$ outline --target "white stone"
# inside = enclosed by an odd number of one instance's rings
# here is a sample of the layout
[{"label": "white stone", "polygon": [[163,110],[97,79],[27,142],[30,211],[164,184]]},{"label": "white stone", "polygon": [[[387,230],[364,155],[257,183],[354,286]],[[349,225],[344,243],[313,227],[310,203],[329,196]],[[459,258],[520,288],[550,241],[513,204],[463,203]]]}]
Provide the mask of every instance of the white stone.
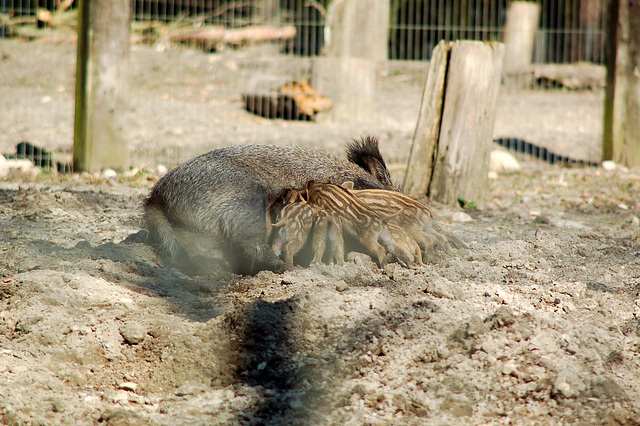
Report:
[{"label": "white stone", "polygon": [[14,172],[19,171],[23,173],[27,173],[33,171],[35,167],[32,161],[28,159],[6,159],[4,156],[0,155],[0,177],[5,177]]},{"label": "white stone", "polygon": [[469,222],[473,220],[470,215],[464,212],[454,212],[451,216],[451,220],[455,222],[466,223],[464,222]]},{"label": "white stone", "polygon": [[508,152],[501,150],[493,150],[490,155],[490,159],[489,170],[496,173],[512,173],[520,171],[521,167],[517,159],[513,155]]},{"label": "white stone", "polygon": [[119,384],[118,388],[122,390],[133,392],[135,392],[138,386],[138,384],[133,382],[124,382]]},{"label": "white stone", "polygon": [[576,397],[587,388],[581,377],[574,371],[570,370],[561,370],[558,374],[554,383],[555,390],[567,398]]},{"label": "white stone", "polygon": [[114,170],[110,168],[105,168],[107,169],[102,170],[102,177],[108,179],[117,177],[117,172]]}]

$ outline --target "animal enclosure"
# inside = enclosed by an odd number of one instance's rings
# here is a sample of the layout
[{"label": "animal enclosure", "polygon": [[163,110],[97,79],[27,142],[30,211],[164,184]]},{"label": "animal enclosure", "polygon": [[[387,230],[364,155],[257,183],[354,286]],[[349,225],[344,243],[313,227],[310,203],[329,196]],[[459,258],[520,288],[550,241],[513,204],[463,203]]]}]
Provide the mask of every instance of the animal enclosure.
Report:
[{"label": "animal enclosure", "polygon": [[[317,128],[324,128],[338,144],[363,133],[376,134],[391,147],[387,154],[393,162],[404,163],[415,127],[432,49],[439,40],[469,39],[503,41],[508,2],[426,1],[390,1],[385,60],[361,62],[345,57],[327,66],[325,37],[331,37],[331,3],[326,1],[269,1],[248,3],[232,1],[132,1],[132,44],[128,74],[130,83],[129,108],[122,112],[133,167],[160,164],[172,167],[215,146],[248,142],[277,143],[293,135],[300,145],[313,145]],[[530,68],[504,77],[499,96],[493,138],[514,145],[523,140],[578,160],[599,161],[601,154],[604,70],[603,66],[605,1],[547,0],[536,3],[540,9]],[[33,83],[42,89],[42,95],[3,105],[9,112],[0,119],[5,131],[0,137],[0,152],[11,153],[17,143],[25,140],[54,152],[70,154],[73,128],[73,103],[67,95],[73,91],[74,32],[73,4],[66,11],[44,3],[36,10],[29,2],[5,1],[0,6],[2,35],[10,45],[3,52],[16,51],[16,61],[10,61],[0,81],[5,89],[13,92],[25,78],[24,66],[29,58],[40,57],[48,71],[34,75]],[[256,86],[268,94],[287,82],[309,82],[313,91],[311,113],[296,116],[316,121],[269,119],[247,112],[243,94]],[[351,82],[341,87],[323,84],[322,69],[339,70],[339,77]],[[50,57],[38,51],[38,38],[55,41],[62,51]],[[325,106],[316,108],[318,98],[337,110],[336,99],[350,106],[337,120]],[[28,39],[37,41],[30,46],[23,41]]]},{"label": "animal enclosure", "polygon": [[[224,272],[191,276],[164,265],[145,239],[142,204],[154,184],[172,167],[201,152],[247,142],[279,144],[274,150],[302,146],[320,148],[345,159],[344,143],[369,133],[379,137],[381,150],[396,184],[402,180],[430,62],[430,44],[441,38],[501,39],[506,26],[508,3],[495,1],[389,1],[388,57],[367,67],[352,59],[341,62],[321,56],[330,15],[327,2],[155,1],[134,2],[129,69],[129,104],[123,111],[133,167],[123,172],[67,173],[29,171],[0,177],[0,424],[61,424],[402,425],[406,424],[541,425],[588,424],[637,425],[640,414],[640,174],[639,168],[567,167],[526,157],[520,173],[501,173],[486,182],[485,204],[480,210],[470,199],[462,206],[425,205],[442,216],[432,225],[452,246],[450,250],[434,247],[422,264],[405,255],[407,267],[391,259],[383,270],[362,251],[346,252],[344,265],[320,264],[279,273],[264,271],[248,277]],[[493,138],[504,143],[534,142],[566,156],[599,160],[603,96],[600,58],[583,52],[599,52],[599,25],[589,29],[581,16],[600,1],[558,1],[541,6],[531,71],[503,77]],[[45,168],[67,164],[73,140],[76,38],[73,2],[0,1],[0,152],[16,155],[16,145],[37,154]],[[309,96],[297,120],[282,117],[289,104],[276,105],[273,118],[246,110],[249,88],[277,86],[289,80],[306,81],[322,96]],[[331,71],[352,72],[341,93],[323,92],[313,79],[317,59]],[[322,103],[341,98],[348,104],[351,88],[365,82],[374,90],[356,93],[354,119],[335,119]],[[416,226],[388,230],[408,242],[424,231],[424,221]],[[237,221],[238,232],[260,221],[214,204]],[[212,250],[197,231],[192,249]],[[227,187],[235,200],[236,190],[254,191],[248,184]],[[318,169],[304,154],[295,156],[306,167]],[[285,40],[256,41],[274,33]],[[50,9],[37,11],[26,7],[37,3]],[[253,97],[258,106],[273,99]],[[283,163],[278,155],[266,167]]]}]

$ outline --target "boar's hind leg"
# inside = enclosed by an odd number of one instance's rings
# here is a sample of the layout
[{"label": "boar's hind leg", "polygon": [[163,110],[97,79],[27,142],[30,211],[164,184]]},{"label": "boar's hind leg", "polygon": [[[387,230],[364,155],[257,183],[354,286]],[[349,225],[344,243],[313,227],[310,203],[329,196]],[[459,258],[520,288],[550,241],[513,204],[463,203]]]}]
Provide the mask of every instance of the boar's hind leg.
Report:
[{"label": "boar's hind leg", "polygon": [[230,254],[234,272],[245,274],[252,274],[264,269],[279,273],[286,269],[286,264],[274,252],[267,242],[266,207],[263,200],[255,199],[241,201],[243,209],[230,212],[228,216],[223,219],[226,224],[225,234],[228,240],[232,242],[233,248]]},{"label": "boar's hind leg", "polygon": [[155,206],[146,206],[144,214],[145,226],[148,232],[148,238],[147,242],[153,247],[163,264],[172,267],[178,267],[188,261],[189,257],[186,251],[177,239],[172,225],[163,210]]},{"label": "boar's hind leg", "polygon": [[[216,269],[229,269],[229,265],[225,262],[223,252],[219,246],[213,238],[208,238],[201,233],[193,231],[183,226],[171,222],[162,209],[154,206],[146,206],[144,216],[148,234],[148,242],[154,249],[165,267],[174,267],[189,275],[203,275],[211,272]],[[185,247],[189,248],[188,252]]]}]

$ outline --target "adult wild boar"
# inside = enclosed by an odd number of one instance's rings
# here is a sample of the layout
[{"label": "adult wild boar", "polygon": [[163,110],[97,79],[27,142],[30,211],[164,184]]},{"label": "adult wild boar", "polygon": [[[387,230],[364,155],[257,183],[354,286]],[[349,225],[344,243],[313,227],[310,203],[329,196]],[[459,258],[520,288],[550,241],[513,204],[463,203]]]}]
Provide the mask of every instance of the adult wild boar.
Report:
[{"label": "adult wild boar", "polygon": [[144,203],[144,219],[149,239],[166,266],[175,267],[189,274],[203,274],[216,267],[239,273],[254,273],[263,269],[281,272],[288,266],[275,255],[268,243],[268,207],[286,187],[300,188],[312,179],[320,182],[330,181],[339,184],[350,180],[357,189],[374,188],[395,189],[379,150],[377,138],[368,136],[347,145],[347,161],[320,150],[304,147],[265,145],[241,145],[217,149],[194,158],[171,170],[154,185]]}]

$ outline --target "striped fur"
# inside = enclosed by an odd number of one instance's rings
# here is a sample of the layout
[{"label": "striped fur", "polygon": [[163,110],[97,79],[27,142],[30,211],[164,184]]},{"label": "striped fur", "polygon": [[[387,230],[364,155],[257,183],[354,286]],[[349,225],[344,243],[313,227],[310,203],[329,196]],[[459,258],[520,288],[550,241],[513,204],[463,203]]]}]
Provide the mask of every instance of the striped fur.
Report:
[{"label": "striped fur", "polygon": [[278,228],[272,243],[272,247],[277,256],[283,256],[283,260],[288,264],[293,264],[293,257],[302,247],[306,241],[311,231],[318,209],[303,200],[285,205],[278,216],[277,222],[273,224],[274,228]]},{"label": "striped fur", "polygon": [[422,254],[421,248],[414,238],[403,228],[392,223],[387,224],[390,233],[396,244],[395,251],[393,254],[400,263],[407,267],[414,266],[419,266],[423,265]]},{"label": "striped fur", "polygon": [[321,263],[325,252],[327,239],[330,244],[329,257],[329,261],[341,265],[344,263],[344,241],[340,224],[335,221],[327,211],[320,210],[315,220],[312,240],[312,244],[314,255],[314,259],[310,262],[313,266]]},{"label": "striped fur", "polygon": [[344,246],[341,231],[331,221],[326,212],[306,202],[298,191],[289,187],[279,195],[274,205],[284,205],[277,217],[277,221],[272,226],[279,229],[274,235],[272,245],[274,252],[289,264],[293,264],[293,258],[304,245],[311,233],[313,234],[312,245],[314,256],[311,264],[318,264],[322,262],[326,246],[327,238],[331,245],[331,260],[339,264],[344,264],[344,254],[341,259],[337,254],[340,250],[335,248]]},{"label": "striped fur", "polygon": [[268,200],[266,210],[267,240],[273,239],[274,220],[278,222],[278,216],[282,211],[285,206],[303,200],[302,195],[299,191],[291,187],[286,187],[275,197]]},{"label": "striped fur", "polygon": [[[365,189],[361,190],[349,189],[352,194],[380,215],[390,215],[399,212],[389,219],[389,223],[404,229],[418,244],[422,250],[423,261],[427,261],[428,255],[433,252],[434,248],[438,247],[450,254],[452,253],[451,241],[457,248],[465,245],[455,237],[446,235],[434,229],[433,217],[439,217],[427,206],[415,199],[405,194],[395,191],[376,189]],[[352,188],[351,183],[342,184],[347,188]]]},{"label": "striped fur", "polygon": [[[309,204],[313,205],[326,212],[330,225],[335,227],[337,232],[345,231],[357,238],[369,251],[376,255],[379,264],[382,268],[387,263],[385,246],[390,251],[395,251],[395,243],[384,222],[388,218],[398,214],[398,211],[390,215],[383,215],[372,209],[346,189],[332,183],[321,183],[310,180],[307,184],[303,193]],[[344,245],[337,241],[335,259],[344,260]]]}]

